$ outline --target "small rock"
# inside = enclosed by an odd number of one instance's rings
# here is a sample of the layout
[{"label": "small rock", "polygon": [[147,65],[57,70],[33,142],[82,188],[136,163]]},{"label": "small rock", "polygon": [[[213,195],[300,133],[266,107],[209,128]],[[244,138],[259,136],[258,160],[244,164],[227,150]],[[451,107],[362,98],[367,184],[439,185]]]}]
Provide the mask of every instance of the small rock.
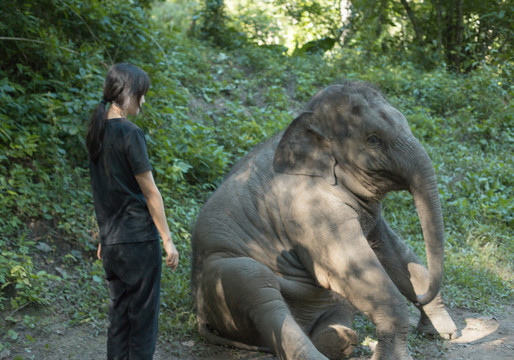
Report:
[{"label": "small rock", "polygon": [[10,356],[11,354],[9,350],[6,349],[1,352],[0,353],[0,360],[7,360]]},{"label": "small rock", "polygon": [[194,347],[195,343],[194,341],[190,340],[191,341],[182,342],[181,344],[187,347]]}]

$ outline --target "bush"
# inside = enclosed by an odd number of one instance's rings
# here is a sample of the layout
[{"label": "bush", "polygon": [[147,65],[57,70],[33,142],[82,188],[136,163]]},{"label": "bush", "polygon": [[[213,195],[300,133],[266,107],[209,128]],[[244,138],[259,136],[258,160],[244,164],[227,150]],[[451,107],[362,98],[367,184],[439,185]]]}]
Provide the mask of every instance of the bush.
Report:
[{"label": "bush", "polygon": [[51,296],[50,284],[59,280],[59,277],[49,274],[43,270],[37,270],[32,260],[30,248],[35,244],[33,243],[24,239],[16,244],[10,244],[0,239],[0,291],[0,310],[5,310],[5,300],[9,300],[10,309],[14,311],[31,303],[42,305],[49,305]]}]

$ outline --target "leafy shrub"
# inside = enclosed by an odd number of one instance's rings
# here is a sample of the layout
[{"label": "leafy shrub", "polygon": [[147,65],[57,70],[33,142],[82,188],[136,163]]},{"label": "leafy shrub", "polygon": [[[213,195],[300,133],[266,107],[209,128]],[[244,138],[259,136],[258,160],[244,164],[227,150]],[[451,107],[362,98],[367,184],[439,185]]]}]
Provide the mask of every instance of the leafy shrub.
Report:
[{"label": "leafy shrub", "polygon": [[4,310],[5,295],[9,294],[10,307],[12,311],[31,303],[42,305],[48,305],[50,300],[49,284],[60,279],[42,270],[37,271],[32,260],[29,248],[33,243],[28,241],[24,241],[18,244],[14,251],[11,245],[0,239],[0,291],[0,310]]}]

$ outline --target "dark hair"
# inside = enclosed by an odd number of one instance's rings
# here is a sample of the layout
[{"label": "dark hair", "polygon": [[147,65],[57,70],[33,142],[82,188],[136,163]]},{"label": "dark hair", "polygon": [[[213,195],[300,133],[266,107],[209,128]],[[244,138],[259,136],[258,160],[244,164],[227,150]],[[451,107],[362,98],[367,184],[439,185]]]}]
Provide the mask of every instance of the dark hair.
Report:
[{"label": "dark hair", "polygon": [[119,63],[111,67],[107,73],[104,85],[102,100],[93,112],[87,133],[86,139],[87,147],[90,159],[94,162],[98,159],[102,148],[102,140],[107,119],[107,112],[105,106],[108,102],[113,103],[124,110],[132,108],[136,106],[139,107],[142,96],[146,94],[150,85],[150,79],[146,72],[136,66],[126,63]]}]

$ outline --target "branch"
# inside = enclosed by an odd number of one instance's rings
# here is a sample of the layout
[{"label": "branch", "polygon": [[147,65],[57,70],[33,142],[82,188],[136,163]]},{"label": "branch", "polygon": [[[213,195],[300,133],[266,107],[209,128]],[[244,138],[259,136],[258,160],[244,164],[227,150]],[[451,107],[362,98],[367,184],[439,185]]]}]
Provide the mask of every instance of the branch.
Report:
[{"label": "branch", "polygon": [[106,48],[100,40],[92,30],[91,28],[85,20],[76,9],[71,6],[71,5],[64,2],[64,1],[60,1],[62,5],[68,7],[84,24],[88,30],[92,37],[95,42],[104,49],[105,54],[108,56],[112,65],[114,62]]},{"label": "branch", "polygon": [[[0,40],[20,41],[32,42],[41,44],[54,45],[51,43],[40,40],[24,38],[14,37],[0,37]],[[71,49],[58,45],[56,46],[59,47],[59,48],[65,50],[74,54],[78,54],[79,53]]]}]

